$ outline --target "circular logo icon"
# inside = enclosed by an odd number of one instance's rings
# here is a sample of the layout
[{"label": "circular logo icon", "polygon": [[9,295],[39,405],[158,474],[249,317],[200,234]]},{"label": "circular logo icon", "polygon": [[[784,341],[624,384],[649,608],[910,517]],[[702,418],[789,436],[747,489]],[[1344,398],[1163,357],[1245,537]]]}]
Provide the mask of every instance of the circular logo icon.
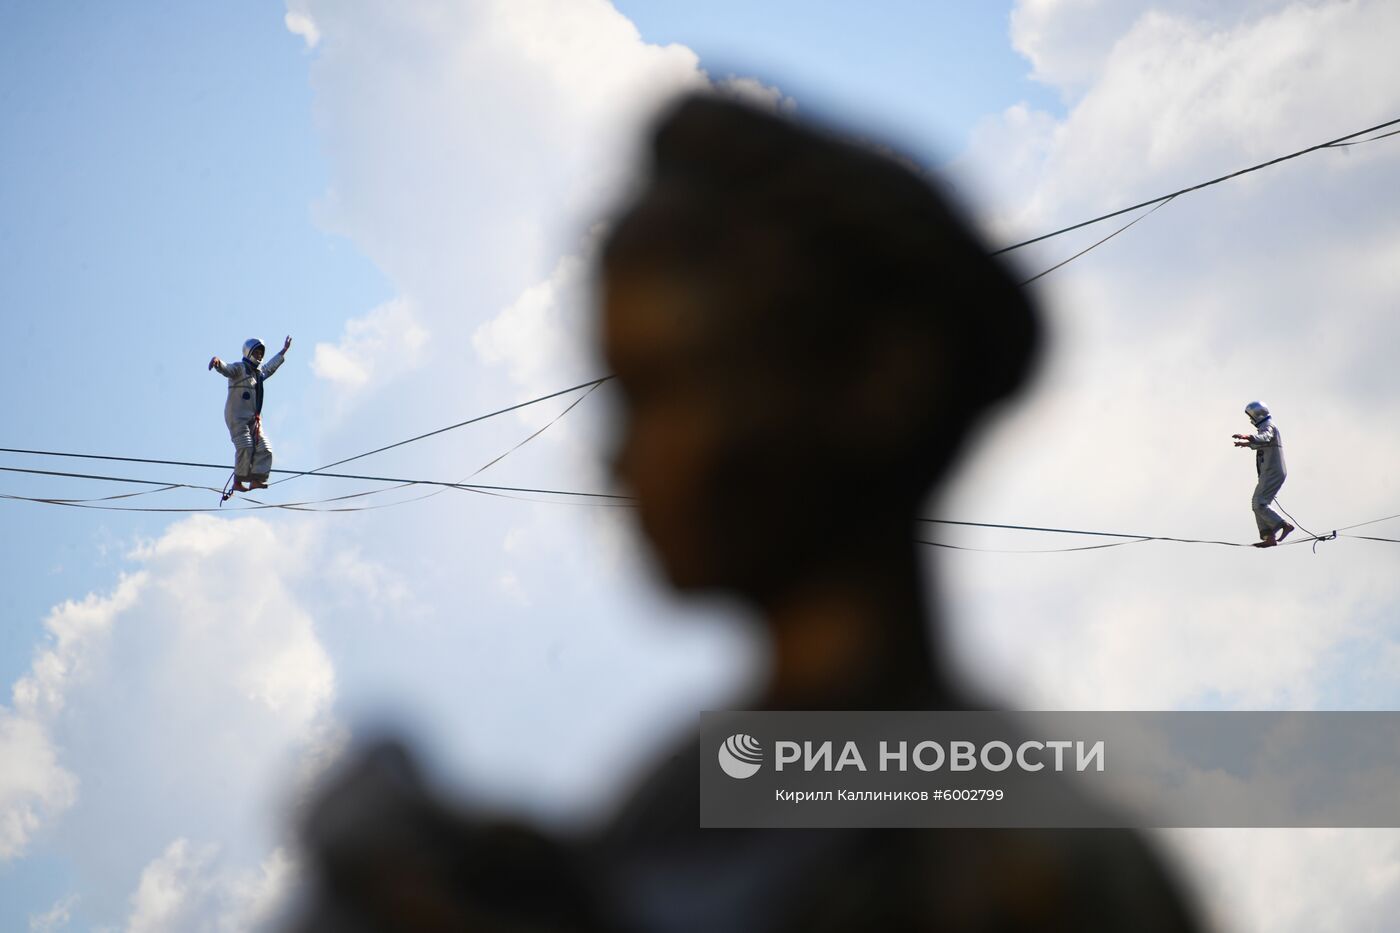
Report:
[{"label": "circular logo icon", "polygon": [[733,779],[748,779],[759,770],[763,757],[761,744],[749,734],[736,734],[728,737],[720,747],[718,755],[719,764],[724,772]]}]

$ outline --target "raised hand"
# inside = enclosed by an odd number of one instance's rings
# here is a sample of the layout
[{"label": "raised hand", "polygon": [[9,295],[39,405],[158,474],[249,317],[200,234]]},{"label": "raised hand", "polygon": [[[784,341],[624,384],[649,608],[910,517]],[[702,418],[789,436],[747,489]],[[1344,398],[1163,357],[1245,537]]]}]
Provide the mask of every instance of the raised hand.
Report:
[{"label": "raised hand", "polygon": [[292,339],[290,336],[286,336],[284,343],[283,350],[284,354],[288,350],[292,344]]}]

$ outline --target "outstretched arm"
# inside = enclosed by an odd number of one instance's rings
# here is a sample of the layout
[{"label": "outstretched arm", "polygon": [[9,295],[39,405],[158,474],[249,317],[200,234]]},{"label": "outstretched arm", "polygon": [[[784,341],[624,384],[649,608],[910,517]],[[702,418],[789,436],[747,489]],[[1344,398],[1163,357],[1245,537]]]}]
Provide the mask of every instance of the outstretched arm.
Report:
[{"label": "outstretched arm", "polygon": [[208,370],[216,370],[222,375],[229,378],[233,378],[239,374],[236,368],[237,364],[225,364],[219,357],[215,356],[209,361]]},{"label": "outstretched arm", "polygon": [[1236,440],[1235,447],[1247,447],[1255,449],[1262,447],[1272,446],[1274,442],[1274,429],[1271,425],[1257,434],[1249,435],[1238,434],[1231,436]]},{"label": "outstretched arm", "polygon": [[264,378],[270,377],[284,362],[285,356],[292,343],[292,338],[288,335],[285,339],[283,348],[266,362],[261,368],[261,373]]}]

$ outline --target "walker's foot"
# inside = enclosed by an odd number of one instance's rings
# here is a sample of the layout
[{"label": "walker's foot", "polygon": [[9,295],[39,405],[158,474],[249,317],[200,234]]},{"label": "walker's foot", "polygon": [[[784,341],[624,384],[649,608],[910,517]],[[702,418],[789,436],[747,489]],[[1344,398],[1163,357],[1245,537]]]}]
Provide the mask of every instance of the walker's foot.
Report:
[{"label": "walker's foot", "polygon": [[252,480],[249,484],[249,489],[252,490],[268,488],[268,483],[258,480]]},{"label": "walker's foot", "polygon": [[248,492],[251,486],[246,485],[244,481],[240,479],[235,481],[232,487],[232,492]]},{"label": "walker's foot", "polygon": [[1276,537],[1276,543],[1281,543],[1291,532],[1295,530],[1295,526],[1286,522],[1278,530]]},{"label": "walker's foot", "polygon": [[1277,542],[1273,536],[1269,536],[1259,542],[1254,543],[1253,547],[1260,548],[1266,548],[1276,546]]}]

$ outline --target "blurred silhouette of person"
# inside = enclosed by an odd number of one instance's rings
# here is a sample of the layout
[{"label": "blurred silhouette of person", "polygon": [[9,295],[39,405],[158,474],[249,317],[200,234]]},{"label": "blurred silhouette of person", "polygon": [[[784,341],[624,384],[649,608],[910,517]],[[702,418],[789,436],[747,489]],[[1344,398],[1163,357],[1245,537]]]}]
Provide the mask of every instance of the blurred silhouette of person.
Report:
[{"label": "blurred silhouette of person", "polygon": [[[762,709],[964,709],[985,706],[960,688],[938,645],[939,626],[920,566],[913,519],[994,407],[1018,391],[1031,369],[1041,335],[1038,316],[1008,273],[921,173],[885,154],[731,100],[696,95],[681,100],[658,122],[644,184],[610,229],[599,263],[602,350],[617,379],[622,405],[615,455],[617,477],[635,494],[639,523],[664,574],[677,591],[732,593],[753,608],[773,647],[770,672],[747,706]],[[1199,929],[1172,879],[1137,834],[1123,830],[701,830],[699,823],[699,735],[680,740],[596,838],[563,840],[429,808],[417,795],[400,752],[382,749],[347,772],[313,811],[307,838],[320,876],[322,916],[360,879],[393,876],[405,864],[427,865],[395,883],[413,896],[354,901],[363,918],[377,905],[459,902],[480,929],[600,929],[630,931],[1173,931]],[[349,929],[455,929],[412,922],[404,910]],[[452,864],[488,865],[511,881],[482,885],[479,870],[443,868]],[[485,853],[501,833],[510,867]],[[493,898],[490,916],[478,912],[483,892]]]},{"label": "blurred silhouette of person", "polygon": [[1257,481],[1251,501],[1260,540],[1254,546],[1263,548],[1277,546],[1296,528],[1271,508],[1287,476],[1280,433],[1273,423],[1270,409],[1260,401],[1251,401],[1245,407],[1244,412],[1254,426],[1254,434],[1234,434],[1235,447],[1255,449]]}]

